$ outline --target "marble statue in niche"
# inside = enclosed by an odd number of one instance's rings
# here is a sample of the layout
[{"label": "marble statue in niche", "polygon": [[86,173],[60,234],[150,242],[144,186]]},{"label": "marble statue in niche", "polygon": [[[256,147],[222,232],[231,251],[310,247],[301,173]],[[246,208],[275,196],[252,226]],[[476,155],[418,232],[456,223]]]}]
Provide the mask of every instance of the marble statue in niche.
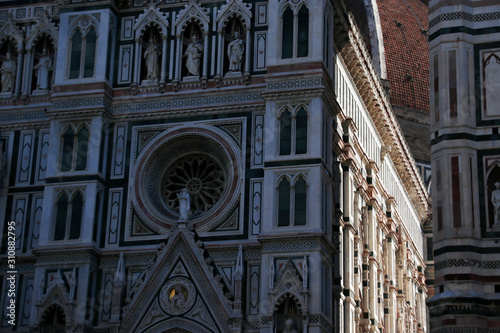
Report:
[{"label": "marble statue in niche", "polygon": [[11,57],[11,53],[7,51],[6,58],[3,62],[1,68],[0,66],[1,78],[2,92],[13,92],[14,88],[14,83],[16,72],[16,62]]},{"label": "marble statue in niche", "polygon": [[239,34],[236,30],[234,33],[234,40],[229,43],[228,47],[227,54],[229,61],[229,72],[240,72],[241,70],[242,59],[244,52],[244,41],[239,38]]},{"label": "marble statue in niche", "polygon": [[159,71],[159,47],[154,42],[153,38],[149,38],[149,45],[144,54],[144,57],[146,61],[146,70],[147,68],[146,80],[157,80]]},{"label": "marble statue in niche", "polygon": [[51,55],[49,55],[46,47],[44,47],[40,58],[37,64],[33,66],[37,79],[36,90],[48,90],[50,83],[50,76],[49,74],[52,69],[53,63]]},{"label": "marble statue in niche", "polygon": [[190,209],[190,194],[189,194],[187,189],[185,188],[183,189],[182,189],[180,193],[176,194],[179,201],[179,212],[180,214],[179,221],[186,221],[188,220],[188,216]]},{"label": "marble statue in niche", "polygon": [[496,189],[492,191],[491,196],[491,201],[493,205],[494,209],[493,215],[494,217],[494,226],[500,226],[500,181],[499,183],[498,181],[494,183]]},{"label": "marble statue in niche", "polygon": [[200,60],[203,53],[203,47],[196,36],[197,35],[193,35],[191,43],[187,46],[184,57],[186,57],[186,67],[190,76],[200,76]]},{"label": "marble statue in niche", "polygon": [[283,333],[297,333],[297,332],[293,327],[293,323],[294,323],[292,319],[287,319],[285,323],[285,330],[284,328]]}]

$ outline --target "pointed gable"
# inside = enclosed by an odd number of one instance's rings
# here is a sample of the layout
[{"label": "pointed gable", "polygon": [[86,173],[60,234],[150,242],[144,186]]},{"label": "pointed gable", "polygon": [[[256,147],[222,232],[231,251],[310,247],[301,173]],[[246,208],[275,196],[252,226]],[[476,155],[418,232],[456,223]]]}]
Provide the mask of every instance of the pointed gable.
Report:
[{"label": "pointed gable", "polygon": [[17,53],[21,51],[23,47],[23,38],[22,34],[16,26],[10,17],[5,21],[5,23],[0,28],[0,45],[2,44],[7,40],[11,40],[16,48],[17,48]]},{"label": "pointed gable", "polygon": [[43,13],[38,22],[33,25],[29,28],[27,32],[26,45],[26,50],[33,48],[39,38],[46,36],[50,39],[56,49],[58,45],[58,40],[59,30],[57,26],[47,17],[46,12]]},{"label": "pointed gable", "polygon": [[202,255],[203,251],[195,242],[188,230],[179,229],[174,232],[167,245],[160,253],[154,265],[124,313],[122,324],[123,332],[139,332],[160,331],[173,328],[184,329],[193,332],[225,332],[229,330],[228,323],[232,316],[232,309],[220,286],[220,282],[216,281],[212,273],[213,267],[207,265]]},{"label": "pointed gable", "polygon": [[148,26],[156,26],[160,30],[162,35],[167,36],[168,32],[169,23],[166,16],[156,7],[153,2],[143,13],[139,15],[135,22],[134,28],[135,32],[135,37],[140,38]]},{"label": "pointed gable", "polygon": [[196,0],[191,0],[178,14],[176,22],[177,34],[181,33],[185,28],[189,22],[193,21],[197,22],[205,33],[208,33],[209,29],[209,25],[210,19],[207,10],[202,7]]},{"label": "pointed gable", "polygon": [[250,5],[244,3],[240,0],[231,0],[221,7],[217,15],[218,29],[220,30],[224,27],[228,20],[233,17],[237,17],[248,30],[251,26],[251,20],[252,14]]}]

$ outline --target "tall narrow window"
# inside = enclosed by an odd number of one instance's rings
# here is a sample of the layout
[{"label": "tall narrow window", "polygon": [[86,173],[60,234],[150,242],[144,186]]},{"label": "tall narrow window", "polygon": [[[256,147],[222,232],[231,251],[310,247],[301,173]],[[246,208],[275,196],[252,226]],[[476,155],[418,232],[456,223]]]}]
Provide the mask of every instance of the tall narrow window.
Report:
[{"label": "tall narrow window", "polygon": [[69,126],[65,132],[64,131],[63,137],[61,165],[61,171],[67,171],[71,170],[73,160],[74,142],[74,132],[71,126]]},{"label": "tall narrow window", "polygon": [[292,9],[288,5],[283,13],[282,36],[282,58],[284,59],[293,57],[293,36],[294,24],[293,26],[294,17]]},{"label": "tall narrow window", "polygon": [[308,56],[308,45],[309,23],[309,13],[308,8],[303,4],[298,13],[298,36],[297,57],[304,57]]},{"label": "tall narrow window", "polygon": [[73,198],[72,203],[70,226],[69,239],[76,239],[80,238],[81,226],[83,210],[83,197],[80,191],[78,191]]},{"label": "tall narrow window", "polygon": [[295,184],[295,201],[294,203],[295,207],[294,221],[294,225],[306,225],[306,183],[303,177],[299,177]]},{"label": "tall narrow window", "polygon": [[54,240],[62,240],[65,238],[66,230],[66,226],[68,211],[68,196],[63,192],[59,197],[57,201],[56,218],[55,228],[54,233]]},{"label": "tall narrow window", "polygon": [[291,115],[290,110],[286,109],[282,113],[280,119],[280,155],[289,155],[291,152]]},{"label": "tall narrow window", "polygon": [[296,118],[296,149],[295,154],[302,154],[307,153],[307,113],[302,106],[297,113]]},{"label": "tall narrow window", "polygon": [[278,226],[288,226],[290,223],[290,183],[287,178],[283,178],[279,184],[278,189],[278,202],[279,200],[278,207]]},{"label": "tall narrow window", "polygon": [[434,86],[434,103],[435,121],[439,121],[440,117],[439,112],[440,114],[439,105],[439,68],[438,55],[435,55],[433,59],[433,66]]},{"label": "tall narrow window", "polygon": [[88,146],[89,132],[86,126],[83,126],[78,133],[77,150],[76,170],[85,170],[87,165],[87,158]]},{"label": "tall narrow window", "polygon": [[456,156],[451,158],[452,185],[452,191],[453,213],[453,224],[455,228],[461,228],[461,200],[460,189],[461,191],[460,182],[460,174],[459,157]]},{"label": "tall narrow window", "polygon": [[450,117],[457,117],[457,77],[456,54],[456,50],[452,50],[448,52],[449,64],[449,97],[450,113]]},{"label": "tall narrow window", "polygon": [[94,28],[90,28],[86,36],[85,58],[84,71],[84,77],[93,77],[94,75],[95,60],[96,46],[96,32]]},{"label": "tall narrow window", "polygon": [[82,33],[78,28],[74,33],[71,40],[71,46],[70,67],[69,79],[78,78],[80,75],[81,58],[82,48]]}]

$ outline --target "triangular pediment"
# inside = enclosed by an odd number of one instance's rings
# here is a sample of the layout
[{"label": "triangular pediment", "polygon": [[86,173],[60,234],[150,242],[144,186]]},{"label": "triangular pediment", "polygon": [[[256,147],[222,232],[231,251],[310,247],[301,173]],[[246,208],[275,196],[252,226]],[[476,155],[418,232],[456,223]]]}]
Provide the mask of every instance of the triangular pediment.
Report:
[{"label": "triangular pediment", "polygon": [[121,332],[140,332],[163,331],[170,329],[183,329],[193,332],[229,332],[229,324],[233,311],[220,286],[220,282],[216,281],[212,272],[213,266],[209,267],[204,258],[201,249],[195,242],[190,231],[183,229],[178,229],[172,235],[167,245],[160,253],[154,265],[145,278],[144,282],[123,314]]},{"label": "triangular pediment", "polygon": [[240,0],[229,0],[226,4],[222,6],[218,12],[217,16],[217,20],[219,23],[219,29],[221,29],[225,24],[227,20],[234,16],[240,19],[244,25],[249,29],[251,25],[251,20],[252,14],[250,5],[244,3]]},{"label": "triangular pediment", "polygon": [[31,49],[35,44],[38,39],[43,36],[48,36],[52,43],[56,49],[58,45],[58,28],[47,16],[44,11],[41,17],[36,24],[32,25],[28,30],[26,40],[26,49]]},{"label": "triangular pediment", "polygon": [[0,28],[0,45],[4,43],[6,41],[5,40],[9,39],[13,42],[15,47],[17,48],[17,52],[20,52],[22,48],[22,42],[23,38],[22,34],[15,24],[12,20],[11,18],[8,18]]},{"label": "triangular pediment", "polygon": [[166,36],[168,34],[167,30],[169,26],[168,21],[164,13],[159,10],[153,2],[136,20],[134,28],[137,39],[142,35],[148,26],[154,25],[161,30],[162,35]]},{"label": "triangular pediment", "polygon": [[189,4],[186,4],[185,8],[180,11],[177,17],[176,24],[177,30],[178,28],[177,34],[184,30],[185,27],[189,22],[194,21],[198,23],[205,32],[209,32],[209,25],[210,19],[207,10],[202,7],[196,0],[190,0]]}]

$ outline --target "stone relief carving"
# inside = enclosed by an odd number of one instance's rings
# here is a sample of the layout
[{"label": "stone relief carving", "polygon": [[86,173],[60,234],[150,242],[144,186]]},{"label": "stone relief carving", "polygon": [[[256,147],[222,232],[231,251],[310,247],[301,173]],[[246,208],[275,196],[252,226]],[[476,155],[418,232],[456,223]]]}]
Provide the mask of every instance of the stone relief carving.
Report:
[{"label": "stone relief carving", "polygon": [[493,211],[494,217],[494,226],[500,226],[500,181],[499,183],[498,181],[494,183],[496,189],[492,191],[491,196],[491,200],[494,207],[494,213]]}]

